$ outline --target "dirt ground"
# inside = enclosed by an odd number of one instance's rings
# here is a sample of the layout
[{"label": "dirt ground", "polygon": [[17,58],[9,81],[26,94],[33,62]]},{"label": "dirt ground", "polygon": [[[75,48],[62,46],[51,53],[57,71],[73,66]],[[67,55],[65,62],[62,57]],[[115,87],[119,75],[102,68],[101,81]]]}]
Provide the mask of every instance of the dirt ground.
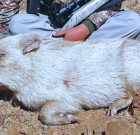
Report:
[{"label": "dirt ground", "polygon": [[[23,109],[19,106],[16,107],[12,105],[11,101],[6,101],[4,100],[9,98],[9,94],[7,93],[0,93],[0,135],[140,135],[140,108],[131,108],[131,107],[124,110],[119,113],[114,117],[110,117],[106,115],[106,113],[107,109],[99,109],[80,112],[79,115],[82,119],[81,123],[67,125],[63,126],[51,126],[43,125],[38,119],[38,112],[34,112],[24,109]],[[140,0],[127,0],[127,1],[123,3],[123,7],[132,9],[140,13]]]},{"label": "dirt ground", "polygon": [[[38,112],[34,112],[24,109],[20,108],[20,106],[16,107],[14,107],[10,101],[8,101],[0,100],[0,135],[140,135],[140,109],[138,108],[128,108],[124,110],[119,113],[114,117],[107,116],[106,113],[107,109],[99,109],[80,112],[79,115],[82,119],[83,120],[79,123],[62,126],[51,126],[43,125],[38,119]],[[6,96],[8,95],[4,94],[5,99],[7,98]]]},{"label": "dirt ground", "polygon": [[122,8],[125,8],[130,9],[139,13],[140,13],[140,0],[126,0],[124,3],[123,1]]}]

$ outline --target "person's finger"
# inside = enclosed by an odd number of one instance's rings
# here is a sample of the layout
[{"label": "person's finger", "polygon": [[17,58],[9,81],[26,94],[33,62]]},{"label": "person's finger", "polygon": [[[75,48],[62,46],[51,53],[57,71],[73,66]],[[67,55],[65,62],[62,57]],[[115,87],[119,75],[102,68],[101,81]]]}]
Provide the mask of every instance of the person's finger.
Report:
[{"label": "person's finger", "polygon": [[59,31],[55,33],[54,32],[52,36],[55,37],[61,37],[65,35],[66,31],[67,30],[61,30],[63,31]]}]

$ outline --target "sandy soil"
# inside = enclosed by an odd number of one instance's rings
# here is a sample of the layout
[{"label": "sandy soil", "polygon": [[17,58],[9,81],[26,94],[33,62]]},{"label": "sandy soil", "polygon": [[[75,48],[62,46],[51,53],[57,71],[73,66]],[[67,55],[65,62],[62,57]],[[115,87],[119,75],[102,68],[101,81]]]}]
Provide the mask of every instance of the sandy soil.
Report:
[{"label": "sandy soil", "polygon": [[140,13],[140,0],[126,0],[124,3],[123,1],[122,8],[125,8],[130,9],[139,13]]},{"label": "sandy soil", "polygon": [[[0,135],[140,135],[140,109],[136,108],[128,108],[124,110],[119,113],[114,117],[111,117],[106,115],[107,109],[99,109],[80,112],[79,115],[82,119],[81,123],[72,124],[61,126],[53,126],[43,125],[38,119],[38,112],[34,112],[21,108],[21,106],[17,106],[17,107],[13,106],[11,101],[8,101],[0,100]],[[10,96],[8,95],[7,97],[7,93],[3,95],[4,99],[8,99],[6,98]]]},{"label": "sandy soil", "polygon": [[[140,135],[140,108],[131,108],[131,107],[124,110],[119,113],[114,117],[110,117],[106,115],[106,113],[107,109],[99,109],[80,112],[79,115],[82,119],[81,123],[67,125],[63,126],[52,126],[50,127],[46,125],[43,125],[38,119],[38,112],[34,112],[21,108],[21,106],[17,106],[17,107],[13,106],[11,101],[4,101],[6,100],[10,97],[11,100],[12,95],[7,93],[0,93],[0,135]],[[127,1],[123,3],[123,8],[126,7],[134,10],[139,12],[140,14],[140,0],[127,0]]]}]

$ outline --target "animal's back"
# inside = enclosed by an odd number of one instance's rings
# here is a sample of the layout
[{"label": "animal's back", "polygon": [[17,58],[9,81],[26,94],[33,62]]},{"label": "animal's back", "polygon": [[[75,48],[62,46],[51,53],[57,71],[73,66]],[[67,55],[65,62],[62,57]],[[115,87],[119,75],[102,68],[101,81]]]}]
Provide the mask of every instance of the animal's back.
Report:
[{"label": "animal's back", "polygon": [[[114,40],[105,40],[104,42],[96,41],[87,42],[71,43],[69,41],[67,46],[66,42],[60,41],[51,42],[51,43],[44,46],[44,42],[40,49],[36,52],[29,55],[34,59],[33,66],[35,67],[37,78],[43,78],[44,85],[44,89],[40,90],[44,93],[46,88],[46,98],[50,99],[55,97],[58,101],[62,99],[68,101],[77,102],[81,104],[86,104],[91,107],[96,107],[107,106],[112,103],[116,100],[120,98],[125,97],[125,74],[123,66],[124,60],[123,62],[121,51],[124,46],[122,44],[124,40],[118,40],[120,41]],[[59,96],[54,96],[54,94]],[[50,93],[47,92],[50,91]]]}]

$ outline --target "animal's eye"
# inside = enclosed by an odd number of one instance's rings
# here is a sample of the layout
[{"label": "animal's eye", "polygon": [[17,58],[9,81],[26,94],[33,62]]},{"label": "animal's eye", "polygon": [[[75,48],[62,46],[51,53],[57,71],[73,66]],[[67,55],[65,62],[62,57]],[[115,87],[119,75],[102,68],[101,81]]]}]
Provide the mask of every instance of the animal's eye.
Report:
[{"label": "animal's eye", "polygon": [[5,49],[1,49],[0,47],[0,58],[1,58],[5,57],[7,53]]},{"label": "animal's eye", "polygon": [[3,57],[7,54],[0,54],[0,57]]}]

